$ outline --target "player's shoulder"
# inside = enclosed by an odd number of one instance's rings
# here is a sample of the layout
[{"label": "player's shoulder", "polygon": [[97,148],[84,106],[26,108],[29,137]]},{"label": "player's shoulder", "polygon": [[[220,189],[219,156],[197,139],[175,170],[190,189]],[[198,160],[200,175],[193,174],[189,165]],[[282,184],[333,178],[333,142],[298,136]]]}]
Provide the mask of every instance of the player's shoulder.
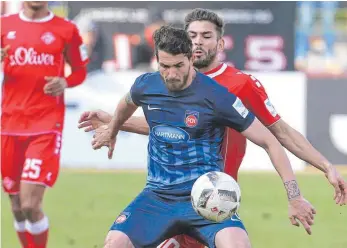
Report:
[{"label": "player's shoulder", "polygon": [[15,14],[7,14],[1,15],[1,22],[3,26],[3,24],[12,23],[16,21],[19,20],[19,14],[17,13]]},{"label": "player's shoulder", "polygon": [[203,92],[203,94],[207,97],[218,97],[220,94],[227,93],[229,92],[227,87],[225,85],[221,84],[215,80],[215,79],[208,76],[199,72],[198,71],[197,76],[199,79],[199,92]]},{"label": "player's shoulder", "polygon": [[220,76],[226,78],[224,79],[229,79],[236,80],[241,83],[241,82],[245,83],[250,79],[250,75],[245,73],[242,71],[241,70],[229,65],[228,64],[225,70]]},{"label": "player's shoulder", "polygon": [[212,78],[207,75],[204,74],[200,72],[196,72],[196,76],[201,86],[199,87],[205,87],[220,88],[221,86]]},{"label": "player's shoulder", "polygon": [[224,63],[218,67],[211,73],[207,74],[207,75],[215,80],[220,84],[232,91],[232,89],[243,88],[243,87],[249,80],[249,75],[246,74],[240,70],[232,66],[231,66]]},{"label": "player's shoulder", "polygon": [[53,19],[55,23],[60,25],[65,28],[71,29],[72,30],[77,28],[77,25],[71,20],[67,18],[62,17],[55,15],[54,14],[54,19]]},{"label": "player's shoulder", "polygon": [[144,73],[137,77],[136,81],[138,82],[142,82],[155,81],[161,80],[160,73],[158,72],[146,72],[148,73]]},{"label": "player's shoulder", "polygon": [[[153,86],[155,84],[158,82],[160,82],[161,78],[159,72],[147,72],[149,73],[144,73],[138,76],[135,80],[134,86],[137,88],[143,88],[148,86],[149,85]],[[149,83],[150,81],[150,85]]]}]

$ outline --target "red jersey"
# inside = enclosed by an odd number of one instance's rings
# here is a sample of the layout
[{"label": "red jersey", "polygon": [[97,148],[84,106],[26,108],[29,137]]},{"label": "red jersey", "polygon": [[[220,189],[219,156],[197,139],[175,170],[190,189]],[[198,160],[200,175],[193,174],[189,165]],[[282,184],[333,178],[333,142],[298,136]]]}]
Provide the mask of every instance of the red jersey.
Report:
[{"label": "red jersey", "polygon": [[30,20],[22,13],[1,17],[1,47],[3,48],[10,44],[8,55],[4,60],[4,79],[2,93],[2,118],[1,122],[2,134],[9,135],[32,135],[55,132],[61,133],[63,126],[65,109],[64,96],[55,97],[44,94],[43,88],[46,83],[45,76],[56,76],[63,77],[65,61],[68,61],[71,67],[76,67],[85,66],[88,60],[86,47],[83,44],[77,28],[73,23],[65,19],[58,17],[51,13],[46,17],[40,20]]},{"label": "red jersey", "polygon": [[[269,126],[278,121],[280,117],[271,103],[263,86],[257,79],[250,75],[246,74],[235,68],[226,65],[226,64],[222,64],[211,71],[204,73],[208,76],[212,78],[225,87],[232,93],[239,97],[244,104],[265,126]],[[223,146],[223,152],[225,167],[225,172],[237,180],[237,174],[246,150],[246,139],[244,136],[232,129],[228,128],[225,135]]]}]

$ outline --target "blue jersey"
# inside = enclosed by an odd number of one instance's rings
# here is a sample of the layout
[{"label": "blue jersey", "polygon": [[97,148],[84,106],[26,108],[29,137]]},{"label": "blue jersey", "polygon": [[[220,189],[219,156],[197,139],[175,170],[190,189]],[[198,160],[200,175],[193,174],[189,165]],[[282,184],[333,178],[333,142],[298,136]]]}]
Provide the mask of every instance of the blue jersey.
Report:
[{"label": "blue jersey", "polygon": [[197,72],[195,78],[189,87],[181,91],[172,92],[167,89],[159,73],[160,72],[144,74],[137,78],[130,91],[133,102],[137,105],[142,107],[150,129],[148,149],[148,174],[146,187],[155,190],[176,194],[189,192],[195,180],[200,176],[210,171],[222,171],[224,166],[221,150],[225,127],[227,126],[241,132],[248,128],[254,119],[254,115],[247,110],[239,99],[225,88],[204,74]]}]

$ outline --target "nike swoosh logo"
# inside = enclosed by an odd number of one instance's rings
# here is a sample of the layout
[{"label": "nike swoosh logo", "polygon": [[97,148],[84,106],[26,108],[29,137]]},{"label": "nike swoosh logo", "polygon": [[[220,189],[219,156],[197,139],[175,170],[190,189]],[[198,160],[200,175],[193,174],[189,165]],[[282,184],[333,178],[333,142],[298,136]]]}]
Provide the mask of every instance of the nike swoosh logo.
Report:
[{"label": "nike swoosh logo", "polygon": [[241,220],[233,217],[232,215],[231,220],[233,221],[237,221],[241,222]]},{"label": "nike swoosh logo", "polygon": [[235,213],[231,218],[232,221],[237,221],[241,222],[241,220],[237,213]]},{"label": "nike swoosh logo", "polygon": [[148,104],[148,110],[160,110],[162,108],[151,108]]}]

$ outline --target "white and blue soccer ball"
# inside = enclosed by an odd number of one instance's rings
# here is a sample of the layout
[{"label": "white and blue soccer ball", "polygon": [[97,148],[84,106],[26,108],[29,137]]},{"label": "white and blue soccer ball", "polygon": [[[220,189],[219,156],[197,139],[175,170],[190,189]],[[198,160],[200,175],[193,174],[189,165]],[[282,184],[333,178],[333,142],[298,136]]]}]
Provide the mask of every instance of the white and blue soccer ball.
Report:
[{"label": "white and blue soccer ball", "polygon": [[240,206],[241,196],[241,192],[240,188],[238,184],[232,177],[227,174],[222,172],[215,171],[213,172],[209,172],[199,177],[194,184],[191,193],[191,199],[192,205],[194,209],[199,215],[208,220],[215,222],[222,222],[226,220],[231,218],[238,210]]}]

